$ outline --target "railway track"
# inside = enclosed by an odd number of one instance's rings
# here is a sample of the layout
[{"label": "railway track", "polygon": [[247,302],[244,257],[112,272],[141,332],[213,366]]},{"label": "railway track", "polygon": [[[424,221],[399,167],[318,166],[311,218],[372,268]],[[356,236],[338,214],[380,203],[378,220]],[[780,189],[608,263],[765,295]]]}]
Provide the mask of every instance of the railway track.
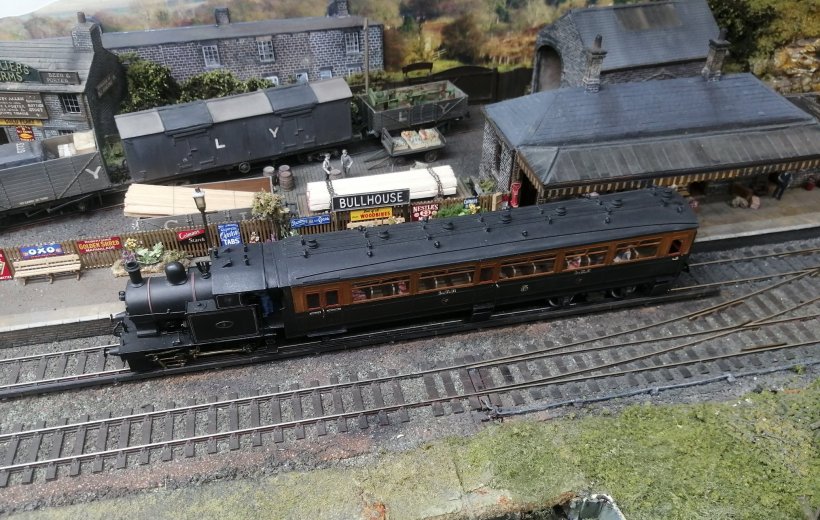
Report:
[{"label": "railway track", "polygon": [[[383,343],[385,336],[395,342],[436,335],[452,334],[487,327],[511,325],[528,321],[559,318],[587,313],[601,312],[705,296],[715,293],[716,287],[767,280],[776,277],[793,276],[813,269],[811,260],[820,248],[804,249],[772,252],[741,257],[731,257],[693,263],[688,283],[673,290],[671,295],[658,299],[605,300],[565,309],[535,307],[496,313],[490,320],[477,323],[456,319],[398,327],[320,340],[293,342],[276,351],[258,350],[251,353],[213,359],[205,358],[184,366],[167,368],[150,373],[138,374],[130,372],[118,358],[106,356],[106,351],[111,345],[59,352],[0,359],[0,398],[9,398],[140,380],[204,370],[264,362],[295,356]],[[747,271],[738,273],[737,262],[744,259],[748,262],[769,260],[773,258],[790,258],[800,260],[783,266],[786,271]],[[730,269],[715,276],[714,271],[717,264],[730,265]]]},{"label": "railway track", "polygon": [[[207,399],[203,402],[170,403],[158,410],[152,405],[141,410],[72,421],[63,419],[27,426],[15,424],[0,431],[0,486],[89,472],[100,472],[209,453],[302,439],[308,434],[318,436],[412,420],[410,414],[420,409],[431,409],[434,416],[472,412],[487,420],[570,403],[621,396],[625,388],[632,392],[659,391],[663,388],[711,382],[742,370],[753,371],[788,368],[805,363],[819,363],[820,332],[806,324],[820,317],[818,269],[793,275],[729,298],[721,305],[704,305],[663,321],[562,344],[529,344],[505,354],[492,352],[487,360],[467,355],[449,364],[401,374],[391,371],[382,375],[331,376],[327,384],[312,381],[304,388],[296,386],[259,395]],[[783,296],[790,292],[813,296],[794,301]]]}]

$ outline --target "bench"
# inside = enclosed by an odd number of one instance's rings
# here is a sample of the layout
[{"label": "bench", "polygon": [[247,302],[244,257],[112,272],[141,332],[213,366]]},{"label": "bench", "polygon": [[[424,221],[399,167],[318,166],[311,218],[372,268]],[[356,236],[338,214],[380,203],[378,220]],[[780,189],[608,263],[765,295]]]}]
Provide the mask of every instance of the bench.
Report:
[{"label": "bench", "polygon": [[81,273],[81,262],[78,254],[67,254],[57,256],[25,260],[21,260],[13,262],[14,274],[14,278],[22,281],[24,286],[28,278],[38,276],[48,276],[52,284],[56,274],[61,274],[75,272],[79,281]]}]

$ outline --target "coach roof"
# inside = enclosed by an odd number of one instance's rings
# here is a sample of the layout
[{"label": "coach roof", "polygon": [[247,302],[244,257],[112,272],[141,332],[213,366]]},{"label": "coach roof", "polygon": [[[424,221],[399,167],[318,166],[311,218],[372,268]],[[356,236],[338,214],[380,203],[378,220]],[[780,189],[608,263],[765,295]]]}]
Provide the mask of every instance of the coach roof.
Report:
[{"label": "coach roof", "polygon": [[289,238],[268,246],[278,248],[287,266],[287,273],[280,269],[279,286],[296,286],[362,277],[375,276],[502,257],[644,235],[696,228],[698,219],[680,195],[670,189],[649,189],[608,195],[592,199],[579,199],[497,212],[380,227],[351,230]]}]

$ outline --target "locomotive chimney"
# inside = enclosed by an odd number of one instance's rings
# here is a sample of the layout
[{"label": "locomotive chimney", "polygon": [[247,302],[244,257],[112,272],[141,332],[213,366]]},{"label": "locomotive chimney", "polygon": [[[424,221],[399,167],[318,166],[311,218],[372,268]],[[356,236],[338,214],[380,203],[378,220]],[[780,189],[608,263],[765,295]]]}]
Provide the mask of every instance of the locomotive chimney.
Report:
[{"label": "locomotive chimney", "polygon": [[143,279],[141,273],[140,266],[138,262],[134,260],[130,260],[125,264],[125,269],[129,276],[131,285],[135,287],[139,287],[143,285]]}]

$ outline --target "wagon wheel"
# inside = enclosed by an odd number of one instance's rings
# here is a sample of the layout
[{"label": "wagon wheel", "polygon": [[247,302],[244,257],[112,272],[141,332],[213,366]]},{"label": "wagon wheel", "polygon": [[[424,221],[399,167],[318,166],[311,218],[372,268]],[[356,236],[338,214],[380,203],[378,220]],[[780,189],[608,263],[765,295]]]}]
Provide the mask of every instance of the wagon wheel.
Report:
[{"label": "wagon wheel", "polygon": [[609,296],[614,299],[619,300],[624,298],[630,296],[636,292],[637,288],[636,286],[628,286],[626,287],[622,287],[609,290]]},{"label": "wagon wheel", "polygon": [[548,298],[547,302],[550,307],[555,308],[561,308],[568,307],[572,303],[575,296],[573,294],[568,296],[564,296],[558,297]]},{"label": "wagon wheel", "polygon": [[430,150],[425,153],[423,157],[425,162],[429,162],[427,163],[434,162],[438,157],[438,151],[436,150]]},{"label": "wagon wheel", "polygon": [[249,173],[251,169],[251,165],[247,162],[243,162],[238,165],[238,169],[240,173],[245,174]]}]

